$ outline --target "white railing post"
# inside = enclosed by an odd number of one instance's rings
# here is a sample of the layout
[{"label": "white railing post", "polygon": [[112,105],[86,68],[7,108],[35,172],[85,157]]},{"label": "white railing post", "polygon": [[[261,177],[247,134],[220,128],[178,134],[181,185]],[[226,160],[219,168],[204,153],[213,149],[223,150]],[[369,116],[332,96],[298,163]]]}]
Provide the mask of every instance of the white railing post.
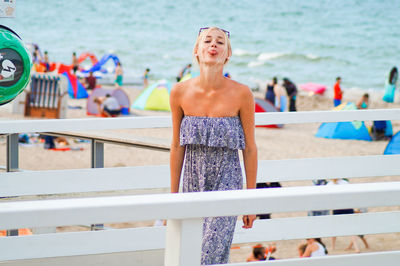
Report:
[{"label": "white railing post", "polygon": [[183,266],[187,265],[196,266],[200,266],[201,260],[202,235],[203,229],[203,218],[199,218],[197,219],[173,220],[168,220],[167,225],[166,244],[164,262],[164,266]]},{"label": "white railing post", "polygon": [[7,161],[6,170],[7,172],[18,171],[19,165],[18,143],[18,133],[12,133],[14,134],[7,135]]}]

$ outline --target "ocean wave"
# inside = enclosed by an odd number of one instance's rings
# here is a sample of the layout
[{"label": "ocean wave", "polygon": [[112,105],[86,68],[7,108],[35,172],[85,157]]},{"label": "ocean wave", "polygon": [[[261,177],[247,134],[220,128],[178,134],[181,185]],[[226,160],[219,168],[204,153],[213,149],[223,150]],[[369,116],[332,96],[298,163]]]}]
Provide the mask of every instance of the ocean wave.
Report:
[{"label": "ocean wave", "polygon": [[250,62],[249,62],[247,66],[251,68],[254,67],[260,66],[264,64],[264,62],[262,61],[252,61]]},{"label": "ocean wave", "polygon": [[288,54],[281,52],[274,52],[272,53],[261,53],[257,58],[257,60],[262,61],[266,61],[282,57]]},{"label": "ocean wave", "polygon": [[247,56],[254,55],[257,53],[255,52],[249,51],[242,49],[234,49],[233,51],[233,55],[236,56]]},{"label": "ocean wave", "polygon": [[311,61],[328,60],[333,58],[329,56],[320,56],[313,54],[303,54],[299,53],[283,52],[272,52],[270,53],[261,53],[257,58],[258,61],[263,61],[263,62],[272,60],[277,59],[287,59],[304,60]]}]

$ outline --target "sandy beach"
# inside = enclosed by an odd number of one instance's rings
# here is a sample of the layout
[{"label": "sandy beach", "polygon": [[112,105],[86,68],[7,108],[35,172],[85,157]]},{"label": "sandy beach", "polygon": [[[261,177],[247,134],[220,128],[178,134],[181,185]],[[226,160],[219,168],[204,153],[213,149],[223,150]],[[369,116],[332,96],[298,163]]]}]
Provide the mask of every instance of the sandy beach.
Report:
[{"label": "sandy beach", "polygon": [[[389,141],[374,141],[370,142],[364,141],[315,138],[314,134],[318,131],[319,124],[302,124],[298,125],[286,125],[281,129],[256,128],[256,135],[259,160],[346,156],[367,155],[381,155]],[[20,160],[19,165],[21,169],[34,170],[90,168],[90,144],[69,139],[70,147],[80,147],[82,150],[60,151],[45,150],[42,143],[20,146],[19,153]],[[105,167],[116,167],[165,164],[169,164],[169,153],[153,151],[114,145],[105,144]],[[361,252],[389,250],[400,250],[400,233],[393,234],[366,236],[371,248],[367,251],[359,240]],[[321,96],[310,96],[301,91],[297,101],[298,111],[325,110],[332,109],[331,95]],[[131,136],[156,138],[169,143],[172,135],[171,129],[147,129],[133,130],[125,129],[111,132],[117,136],[127,137]],[[297,257],[297,247],[302,240],[290,240],[276,242],[277,250],[273,255],[277,258],[290,258]],[[68,109],[67,118],[87,118],[86,111],[86,100],[68,99],[68,105],[79,108]],[[231,262],[237,262],[245,261],[255,243],[237,246],[231,251]],[[336,246],[336,250],[332,250],[330,239],[323,239],[330,254],[342,254],[354,252],[344,250],[350,241],[350,237],[338,237]],[[399,102],[390,105],[383,102],[379,93],[371,93],[370,109],[400,108]],[[350,183],[369,182],[400,181],[400,177],[379,177],[381,178],[352,179]],[[1,106],[0,111],[0,119],[28,119],[20,115],[10,114],[10,106]],[[141,223],[110,224],[105,226],[118,228],[127,227],[151,226],[154,221],[145,221]],[[6,165],[6,138],[0,135],[0,165]],[[141,116],[169,115],[169,113],[131,110],[131,116]],[[361,97],[362,92],[348,92],[344,97],[344,101],[355,101]],[[136,88],[124,88],[132,102],[141,91]],[[302,182],[283,182],[282,186],[296,186],[313,185],[309,180]],[[83,227],[59,227],[57,231],[89,230]],[[291,214],[272,214],[272,218],[287,216],[303,216],[307,213],[295,213]],[[369,211],[400,210],[400,206],[393,208],[370,208]],[[400,130],[400,121],[392,121],[394,134]],[[263,97],[264,92],[255,92],[256,97]]]}]

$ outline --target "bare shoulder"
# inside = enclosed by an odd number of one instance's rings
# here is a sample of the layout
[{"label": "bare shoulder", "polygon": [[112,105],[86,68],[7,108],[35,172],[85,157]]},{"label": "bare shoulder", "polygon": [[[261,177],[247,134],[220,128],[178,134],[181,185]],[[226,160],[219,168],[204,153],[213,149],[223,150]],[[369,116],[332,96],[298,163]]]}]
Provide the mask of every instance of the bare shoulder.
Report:
[{"label": "bare shoulder", "polygon": [[175,83],[171,90],[171,95],[172,97],[176,97],[184,95],[185,92],[187,92],[189,87],[192,86],[192,79],[187,80],[182,82]]},{"label": "bare shoulder", "polygon": [[253,98],[253,94],[251,90],[248,86],[233,80],[229,80],[229,86],[234,89],[235,92],[238,96],[243,97],[247,99],[250,97],[251,98]]}]

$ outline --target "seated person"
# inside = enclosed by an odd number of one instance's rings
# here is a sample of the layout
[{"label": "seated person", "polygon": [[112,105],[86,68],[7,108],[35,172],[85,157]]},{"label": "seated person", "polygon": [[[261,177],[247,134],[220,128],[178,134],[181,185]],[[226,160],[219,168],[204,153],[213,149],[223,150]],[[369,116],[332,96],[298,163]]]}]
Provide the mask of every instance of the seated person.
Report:
[{"label": "seated person", "polygon": [[253,247],[253,251],[251,255],[247,258],[246,262],[256,261],[275,260],[275,258],[270,255],[276,251],[276,246],[274,242],[273,244],[268,247],[265,247],[261,244],[257,244],[257,245]]},{"label": "seated person", "polygon": [[253,249],[252,254],[248,257],[246,261],[248,262],[255,261],[262,261],[266,260],[265,252],[266,250],[264,246],[260,244],[259,244],[253,247]]},{"label": "seated person", "polygon": [[93,76],[93,72],[91,71],[88,77],[85,78],[85,86],[87,90],[94,90],[96,87],[96,77]]},{"label": "seated person", "polygon": [[99,110],[99,114],[108,117],[116,116],[120,114],[121,112],[121,108],[118,102],[115,97],[111,96],[110,94],[106,94],[106,97],[101,99],[102,98],[95,98],[94,101],[98,106]]},{"label": "seated person", "polygon": [[386,136],[387,124],[387,122],[385,121],[373,121],[373,124],[371,129],[371,133],[373,140],[384,140],[388,138],[388,136]]},{"label": "seated person", "polygon": [[302,253],[302,257],[313,257],[326,256],[328,253],[326,248],[324,244],[321,240],[320,238],[309,238],[311,239],[307,239],[307,245],[305,250],[303,254]]},{"label": "seated person", "polygon": [[299,257],[303,257],[304,254],[306,249],[307,245],[306,243],[303,243],[298,246],[298,251]]},{"label": "seated person", "polygon": [[369,100],[369,94],[367,93],[365,93],[357,103],[357,105],[356,103],[357,109],[366,109],[368,108]]}]

